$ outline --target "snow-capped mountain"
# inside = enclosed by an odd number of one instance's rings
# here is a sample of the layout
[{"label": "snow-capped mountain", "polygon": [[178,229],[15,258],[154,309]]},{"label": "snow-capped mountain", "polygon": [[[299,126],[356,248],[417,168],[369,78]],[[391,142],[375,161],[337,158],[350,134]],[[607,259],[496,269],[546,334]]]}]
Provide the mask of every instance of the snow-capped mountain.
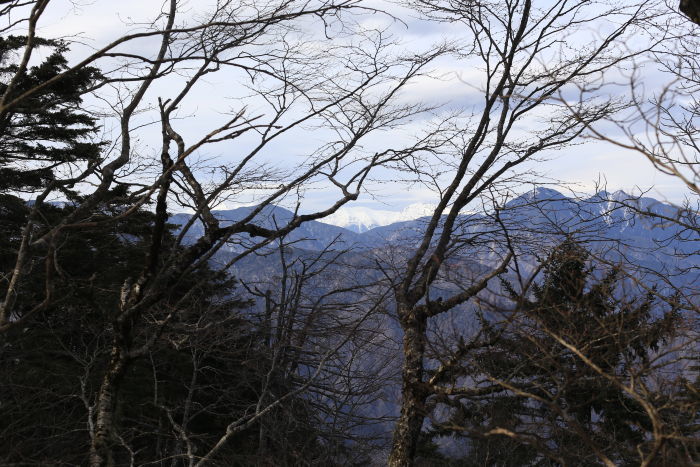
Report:
[{"label": "snow-capped mountain", "polygon": [[348,206],[342,208],[332,215],[324,219],[324,223],[337,226],[358,233],[364,233],[374,228],[393,224],[399,222],[408,221],[431,215],[435,207],[435,204],[421,203],[414,203],[399,211],[385,210],[354,206]]},{"label": "snow-capped mountain", "polygon": [[[570,198],[550,188],[538,188],[510,201],[500,213],[500,220],[514,234],[532,244],[547,247],[562,241],[565,236],[572,235],[579,240],[589,242],[592,248],[613,251],[605,253],[609,261],[615,261],[620,254],[620,248],[624,245],[626,257],[633,258],[639,264],[658,271],[672,260],[676,268],[700,268],[700,257],[696,254],[696,245],[687,229],[672,222],[662,222],[641,215],[638,211],[651,211],[672,220],[677,214],[677,208],[651,198],[635,198],[620,191],[613,193],[601,192],[587,199]],[[389,245],[411,249],[419,240],[434,206],[427,204],[414,204],[401,211],[377,210],[359,207],[349,207],[322,221],[306,222],[286,236],[285,242],[295,248],[310,251],[319,251],[333,243],[334,249],[373,250]],[[479,236],[481,232],[496,231],[493,216],[486,213],[463,213],[456,221],[455,228],[458,234],[468,237]],[[283,208],[270,206],[264,209],[252,221],[258,225],[269,228],[284,225],[292,219],[293,213]],[[233,210],[214,212],[224,226],[246,218],[253,208],[244,207]],[[186,241],[193,241],[204,232],[200,223],[196,222],[185,237]],[[177,214],[170,219],[173,224],[184,226],[191,217],[186,214]],[[225,250],[235,251],[237,239],[233,241]],[[242,234],[240,242],[248,241],[247,234]]]}]

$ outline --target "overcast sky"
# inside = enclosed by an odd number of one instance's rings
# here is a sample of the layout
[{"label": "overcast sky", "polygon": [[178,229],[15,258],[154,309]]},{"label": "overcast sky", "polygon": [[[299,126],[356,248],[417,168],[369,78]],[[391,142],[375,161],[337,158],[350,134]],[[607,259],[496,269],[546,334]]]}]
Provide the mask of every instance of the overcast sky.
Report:
[{"label": "overcast sky", "polygon": [[[547,162],[537,162],[533,168],[547,179],[566,181],[579,191],[592,192],[596,186],[605,183],[609,192],[620,189],[630,192],[640,189],[651,189],[650,195],[678,203],[687,193],[686,189],[671,177],[662,175],[638,154],[626,152],[609,144],[591,141],[553,153],[546,154]],[[78,37],[85,47],[74,46],[73,56],[78,57],[92,47],[96,47],[122,35],[128,30],[138,28],[127,23],[145,21],[160,9],[161,0],[86,1],[54,0],[40,25],[39,34],[48,37],[65,36]],[[435,64],[435,74],[442,76],[441,80],[425,79],[411,86],[411,95],[457,107],[466,103],[474,89],[464,83],[473,72],[464,62],[452,59],[443,59]],[[400,17],[405,23],[393,23],[392,30],[407,49],[418,48],[458,34],[454,26],[421,21],[406,11],[390,4],[383,4],[392,13]],[[399,210],[411,203],[434,201],[434,194],[416,185],[409,190],[397,184],[385,184],[372,189],[379,199],[365,196],[358,201],[360,205]],[[217,107],[220,103],[218,90],[229,89],[232,83],[214,78],[207,83],[206,90],[197,95],[197,105],[192,109],[198,116],[188,127],[193,131],[211,126],[209,120],[221,117]],[[377,16],[365,18],[366,23],[392,24],[388,17]],[[209,2],[190,0],[189,6],[191,13]],[[323,199],[323,193],[317,191],[309,194],[313,205],[313,196]],[[647,86],[654,86],[653,80]]]}]

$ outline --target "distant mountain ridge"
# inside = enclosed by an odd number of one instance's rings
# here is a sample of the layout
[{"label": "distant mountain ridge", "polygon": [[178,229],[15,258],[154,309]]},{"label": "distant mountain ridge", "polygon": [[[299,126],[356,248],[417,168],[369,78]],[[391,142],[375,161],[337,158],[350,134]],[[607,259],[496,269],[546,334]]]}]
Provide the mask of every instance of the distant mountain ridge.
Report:
[{"label": "distant mountain ridge", "polygon": [[[658,266],[658,258],[651,252],[663,250],[667,253],[680,252],[688,256],[682,260],[690,267],[700,266],[692,241],[668,245],[668,240],[679,234],[682,228],[673,223],[660,224],[619,203],[628,201],[642,211],[650,211],[673,218],[677,213],[677,208],[649,197],[636,198],[621,191],[612,193],[601,192],[584,199],[570,198],[551,188],[537,188],[508,202],[499,215],[504,223],[534,236],[541,235],[555,239],[570,234],[594,241],[619,241],[637,250],[634,254],[638,261]],[[399,213],[394,212],[396,221],[386,224],[390,218],[377,219],[384,211],[363,212],[361,207],[330,219],[333,223],[346,223],[346,227],[330,224],[327,219],[306,222],[284,239],[299,249],[318,251],[333,243],[339,248],[373,249],[392,244],[410,249],[419,239],[432,212],[430,205],[422,204],[413,206]],[[254,223],[269,228],[286,225],[295,215],[290,211],[278,206],[267,206],[255,217]],[[489,214],[464,213],[456,221],[465,234],[474,233],[493,222]],[[243,219],[251,213],[254,207],[243,207],[231,210],[214,211],[224,226]],[[194,240],[204,233],[202,224],[196,221],[185,238]],[[177,214],[171,217],[171,222],[181,227],[187,223],[191,216],[187,214]]]},{"label": "distant mountain ridge", "polygon": [[[639,278],[643,278],[644,269],[663,273],[651,277],[648,283],[664,292],[662,278],[678,285],[696,283],[699,279],[700,255],[693,254],[693,242],[667,242],[682,231],[678,225],[650,221],[619,203],[635,199],[623,192],[601,192],[585,199],[573,199],[549,188],[538,188],[511,200],[498,213],[501,221],[546,254],[552,246],[570,234],[584,241],[591,240],[586,246],[601,254],[611,265],[622,259],[642,268]],[[316,258],[322,249],[334,241],[333,249],[350,249],[330,265],[326,271],[304,291],[312,297],[322,297],[332,290],[352,284],[372,284],[385,277],[380,267],[396,259],[398,267],[414,249],[429,219],[425,210],[408,210],[402,215],[414,217],[368,228],[372,223],[379,224],[387,219],[376,219],[376,212],[364,213],[358,207],[356,216],[336,217],[333,222],[347,222],[346,227],[328,224],[327,219],[304,223],[284,240],[292,245],[292,251],[283,258],[292,268],[301,266],[297,259]],[[458,274],[438,278],[433,285],[434,295],[446,297],[459,290],[454,280],[473,272],[475,277],[482,277],[500,263],[506,244],[498,244],[492,256],[475,253],[467,246],[459,253],[450,258],[449,269]],[[229,273],[241,281],[260,290],[277,291],[282,279],[282,259],[280,254],[255,255],[250,254],[234,264]],[[398,321],[388,313],[381,313],[376,324],[382,335],[381,350],[387,355],[397,355],[395,359],[382,363],[388,374],[399,371],[402,335]],[[365,413],[370,417],[395,417],[398,413],[397,397],[400,380],[392,380],[383,387],[381,395]],[[457,229],[467,237],[478,236],[480,230],[494,226],[494,213],[465,213],[457,219]],[[289,222],[295,214],[281,207],[266,207],[253,221],[263,227],[281,226]],[[439,318],[446,329],[468,332],[475,327],[476,314],[458,312]],[[634,203],[637,208],[673,217],[678,212],[676,208],[652,198],[640,198]],[[243,219],[251,213],[252,206],[214,213],[224,225]],[[236,254],[235,243],[220,250],[212,260],[224,265]],[[525,255],[519,258],[519,268],[526,275],[535,270],[537,257]],[[373,426],[372,436],[390,436],[393,426],[391,421]],[[179,214],[171,217],[171,222],[182,226],[190,220],[191,215]],[[361,365],[369,368],[374,364],[373,353],[363,354]],[[195,239],[204,232],[200,223],[194,223],[190,238]],[[392,296],[383,299],[387,310],[392,310]],[[505,274],[504,279],[515,279],[512,271]],[[257,300],[258,311],[263,310],[264,301]],[[460,310],[468,310],[471,304],[464,304]],[[372,288],[367,288],[367,294],[375,293]]]},{"label": "distant mountain ridge", "polygon": [[428,203],[415,203],[408,206],[401,211],[382,210],[357,206],[342,207],[335,213],[323,219],[324,223],[341,227],[357,233],[363,233],[375,228],[390,225],[399,222],[409,221],[432,215],[436,205]]}]

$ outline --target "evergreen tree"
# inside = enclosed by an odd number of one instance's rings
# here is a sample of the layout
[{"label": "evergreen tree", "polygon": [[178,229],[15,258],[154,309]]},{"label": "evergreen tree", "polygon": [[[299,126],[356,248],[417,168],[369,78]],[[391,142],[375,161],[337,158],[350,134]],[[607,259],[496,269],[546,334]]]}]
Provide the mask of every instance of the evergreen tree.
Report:
[{"label": "evergreen tree", "polygon": [[[600,465],[591,445],[600,446],[602,451],[620,465],[634,465],[638,458],[637,446],[643,446],[652,424],[640,404],[610,379],[628,384],[631,376],[644,378],[647,364],[655,351],[672,337],[680,315],[673,309],[664,309],[653,292],[634,298],[624,296],[620,271],[614,268],[601,275],[591,264],[590,255],[580,244],[570,239],[557,247],[543,265],[544,273],[541,282],[533,286],[532,297],[522,297],[507,280],[502,283],[514,304],[504,325],[482,320],[484,328],[495,344],[483,347],[470,356],[477,373],[461,373],[479,380],[499,381],[524,392],[520,394],[510,390],[497,391],[481,398],[463,398],[454,408],[448,425],[464,426],[473,432],[487,432],[496,428],[503,428],[524,435],[521,441],[504,436],[471,437],[469,459],[462,465],[557,465],[541,455],[542,447],[567,465]],[[558,340],[561,339],[578,350],[605,374],[594,369]],[[438,426],[434,434],[453,433]],[[526,439],[537,440],[540,446],[521,442]]]},{"label": "evergreen tree", "polygon": [[[154,214],[144,210],[123,220],[67,236],[54,262],[61,273],[57,280],[58,295],[54,306],[34,315],[21,327],[10,330],[0,351],[0,464],[47,465],[84,465],[89,451],[91,413],[103,368],[108,362],[113,323],[124,280],[142,267],[150,241]],[[187,465],[185,432],[195,453],[206,453],[226,430],[228,424],[254,407],[271,367],[271,357],[249,312],[243,312],[251,303],[236,296],[234,279],[205,265],[182,279],[182,293],[174,293],[148,313],[136,329],[133,346],[137,349],[159,335],[147,355],[136,360],[125,377],[118,412],[117,431],[121,439],[113,439],[116,465],[128,465],[133,451],[138,464],[168,459],[167,465]],[[293,465],[325,455],[312,421],[312,409],[300,398],[292,398],[264,419],[266,423],[287,426],[283,439],[267,439],[263,458],[257,431],[254,426],[234,437],[214,460],[221,465]],[[273,375],[269,389],[272,394],[284,394],[294,389],[286,379]],[[43,211],[48,223],[65,215],[72,207],[47,205]],[[43,283],[43,272],[39,269],[24,294],[39,293]],[[119,206],[106,205],[102,215],[116,216],[121,212]],[[174,249],[174,236],[169,229],[162,248]],[[160,324],[174,308],[178,313],[164,330]]]},{"label": "evergreen tree", "polygon": [[[81,95],[102,77],[95,67],[85,67],[65,75],[52,85],[44,85],[47,81],[67,70],[66,44],[58,40],[34,39],[34,48],[50,51],[44,60],[22,72],[17,61],[26,43],[26,37],[19,36],[0,37],[0,94],[7,102],[31,89],[44,84],[41,90],[0,114],[0,272],[7,274],[14,268],[22,228],[26,225],[29,212],[29,199],[59,178],[70,179],[71,170],[82,171],[99,158],[104,143],[94,140],[98,129],[97,120],[83,109]],[[34,221],[36,233],[50,226],[49,219],[60,220],[55,206],[39,205]],[[56,188],[69,201],[77,196],[70,182],[56,184]],[[4,292],[4,282],[0,289]]]},{"label": "evergreen tree", "polygon": [[[27,69],[22,73],[16,59],[25,46],[28,38],[22,36],[0,37],[0,95],[8,102],[34,88],[43,85],[42,89],[0,114],[0,194],[16,191],[29,191],[43,188],[56,179],[56,171],[67,169],[68,164],[95,162],[99,157],[103,144],[92,141],[98,128],[96,118],[89,114],[81,104],[83,94],[101,78],[99,70],[93,67],[84,67],[67,74],[52,84],[45,84],[68,69],[66,56],[67,45],[59,40],[34,38],[34,48],[49,49],[48,56],[40,63]],[[68,191],[68,186],[60,187]]]}]

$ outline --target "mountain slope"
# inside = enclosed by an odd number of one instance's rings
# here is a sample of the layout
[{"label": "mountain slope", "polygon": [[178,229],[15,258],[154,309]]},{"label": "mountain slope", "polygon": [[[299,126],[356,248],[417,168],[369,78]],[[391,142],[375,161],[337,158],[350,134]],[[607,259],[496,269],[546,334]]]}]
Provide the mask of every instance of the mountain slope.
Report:
[{"label": "mountain slope", "polygon": [[[672,218],[677,215],[677,209],[652,198],[634,199],[623,192],[601,192],[587,199],[573,199],[549,188],[538,188],[507,203],[499,213],[499,220],[513,235],[540,245],[554,244],[569,235],[590,243],[598,251],[607,250],[608,261],[617,261],[624,255],[644,266],[661,270],[666,267],[681,268],[700,267],[693,235],[675,223],[658,221],[639,214],[623,204],[632,205],[643,211],[648,211]],[[357,222],[345,228],[320,221],[307,222],[284,238],[286,243],[292,243],[296,249],[319,251],[334,242],[336,249],[370,250],[392,245],[408,251],[418,242],[429,218],[420,216],[428,211],[428,205],[418,205],[399,213],[394,213],[397,217],[419,216],[361,231],[376,223],[383,212],[355,208],[356,216],[337,216],[330,221]],[[460,215],[456,223],[461,235],[472,236],[500,228],[494,221],[493,213]],[[286,225],[295,215],[282,207],[267,207],[252,220],[257,224],[269,228]],[[253,207],[242,207],[238,209],[214,212],[225,226],[241,220],[251,213]],[[185,239],[197,239],[203,232],[201,223],[195,222]],[[171,222],[183,227],[191,218],[186,214],[177,214],[171,217]],[[235,250],[236,246],[231,246],[228,251]],[[681,237],[689,241],[678,241]]]}]

